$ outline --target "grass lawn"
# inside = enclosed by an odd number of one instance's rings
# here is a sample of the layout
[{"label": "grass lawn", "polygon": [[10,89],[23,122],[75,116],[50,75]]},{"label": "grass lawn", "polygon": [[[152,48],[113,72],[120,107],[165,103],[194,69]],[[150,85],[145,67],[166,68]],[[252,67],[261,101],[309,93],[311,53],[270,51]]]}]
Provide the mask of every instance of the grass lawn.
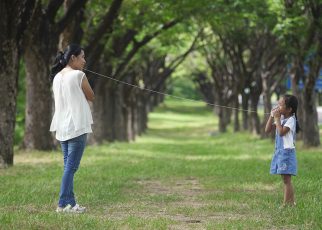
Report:
[{"label": "grass lawn", "polygon": [[297,143],[297,152],[299,171],[298,176],[293,178],[297,207],[279,209],[283,198],[281,177],[269,175],[269,167],[274,143],[269,140],[262,140],[247,133],[234,133],[230,131],[224,134],[214,132],[217,128],[217,118],[202,103],[195,103],[169,100],[149,115],[149,130],[133,143],[108,143],[98,146],[87,146],[80,168],[75,177],[75,191],[78,202],[88,208],[87,213],[78,215],[72,214],[59,214],[55,212],[63,166],[61,152],[18,152],[15,156],[15,166],[0,172],[0,229],[216,229],[322,229],[322,148],[304,149]]}]

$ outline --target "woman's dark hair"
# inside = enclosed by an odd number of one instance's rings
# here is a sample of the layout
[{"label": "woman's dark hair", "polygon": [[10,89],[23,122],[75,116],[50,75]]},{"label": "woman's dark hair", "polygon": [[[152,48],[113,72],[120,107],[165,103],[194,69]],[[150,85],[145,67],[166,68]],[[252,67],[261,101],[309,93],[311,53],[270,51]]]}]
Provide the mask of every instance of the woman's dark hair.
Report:
[{"label": "woman's dark hair", "polygon": [[52,82],[56,74],[62,70],[68,63],[72,55],[77,56],[80,54],[83,49],[82,47],[81,47],[77,44],[72,44],[68,45],[64,52],[59,52],[56,57],[53,65],[51,69],[50,78]]},{"label": "woman's dark hair", "polygon": [[299,121],[298,123],[297,115],[298,101],[296,97],[292,95],[287,94],[283,96],[285,103],[286,108],[290,108],[292,109],[292,113],[295,115],[296,121],[296,132],[297,134],[300,130]]}]

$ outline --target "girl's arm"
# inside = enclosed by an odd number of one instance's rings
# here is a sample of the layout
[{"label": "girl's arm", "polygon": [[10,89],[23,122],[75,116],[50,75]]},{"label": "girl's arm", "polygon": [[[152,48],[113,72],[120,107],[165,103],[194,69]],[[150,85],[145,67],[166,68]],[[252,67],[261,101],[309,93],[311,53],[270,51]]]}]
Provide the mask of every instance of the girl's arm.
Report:
[{"label": "girl's arm", "polygon": [[282,126],[281,123],[280,117],[275,117],[274,115],[274,117],[276,128],[280,136],[284,136],[286,133],[290,131],[290,128],[285,126]]},{"label": "girl's arm", "polygon": [[268,120],[267,121],[265,128],[265,132],[267,133],[271,132],[273,125],[273,120],[274,118],[270,115]]},{"label": "girl's arm", "polygon": [[268,120],[267,121],[265,128],[265,132],[267,133],[271,132],[271,131],[275,124],[273,122],[274,118],[274,114],[278,109],[278,107],[276,107],[272,109]]}]

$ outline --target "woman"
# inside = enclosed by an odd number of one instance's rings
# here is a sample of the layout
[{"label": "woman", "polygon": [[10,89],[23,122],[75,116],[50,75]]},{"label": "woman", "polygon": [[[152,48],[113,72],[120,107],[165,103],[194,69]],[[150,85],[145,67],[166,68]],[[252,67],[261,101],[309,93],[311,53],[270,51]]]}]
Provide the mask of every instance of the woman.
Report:
[{"label": "woman", "polygon": [[79,45],[74,44],[70,44],[63,53],[59,53],[51,70],[51,76],[53,80],[53,89],[55,104],[55,111],[49,131],[56,131],[56,139],[60,141],[61,146],[64,157],[64,171],[61,184],[60,192],[60,196],[56,212],[66,212],[83,213],[86,208],[77,204],[75,198],[73,189],[74,175],[78,168],[85,148],[86,143],[87,133],[92,133],[91,125],[93,121],[88,101],[94,101],[94,93],[85,75],[82,71],[86,62],[84,51]]}]

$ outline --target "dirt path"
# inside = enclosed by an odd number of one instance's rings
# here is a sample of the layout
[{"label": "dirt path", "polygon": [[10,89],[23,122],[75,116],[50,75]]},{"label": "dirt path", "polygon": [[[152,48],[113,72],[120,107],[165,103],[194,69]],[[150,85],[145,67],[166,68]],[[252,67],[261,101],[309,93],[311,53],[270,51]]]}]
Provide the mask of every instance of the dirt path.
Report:
[{"label": "dirt path", "polygon": [[117,220],[121,220],[133,216],[145,219],[163,218],[170,219],[173,223],[169,229],[206,229],[206,226],[211,222],[221,222],[229,220],[236,220],[250,218],[258,219],[258,216],[253,216],[250,214],[240,214],[226,211],[218,212],[211,211],[211,206],[239,206],[239,208],[250,208],[245,204],[239,204],[232,201],[222,202],[209,202],[209,200],[203,200],[202,196],[212,193],[223,193],[223,191],[206,191],[196,178],[184,178],[186,179],[176,181],[169,183],[165,183],[155,180],[139,180],[135,182],[143,188],[138,197],[146,196],[159,197],[176,197],[172,201],[171,199],[164,202],[148,201],[139,198],[131,203],[120,204],[110,207],[107,215],[112,219]]}]

